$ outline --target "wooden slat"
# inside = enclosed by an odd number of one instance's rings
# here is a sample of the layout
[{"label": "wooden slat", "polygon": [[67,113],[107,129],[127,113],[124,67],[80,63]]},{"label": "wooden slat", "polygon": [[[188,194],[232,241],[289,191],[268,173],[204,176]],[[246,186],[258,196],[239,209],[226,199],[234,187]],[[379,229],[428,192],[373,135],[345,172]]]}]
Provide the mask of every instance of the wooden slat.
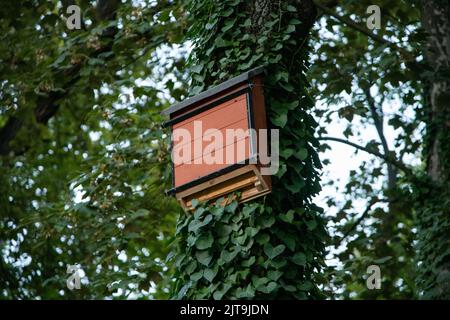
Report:
[{"label": "wooden slat", "polygon": [[180,128],[185,128],[193,133],[194,125],[194,121],[201,121],[203,124],[203,130],[211,128],[222,128],[228,124],[233,123],[240,119],[246,118],[247,110],[247,105],[246,94],[242,94],[241,96],[232,99],[192,117],[182,121],[173,125],[173,130]]},{"label": "wooden slat", "polygon": [[194,198],[200,201],[207,201],[216,199],[236,191],[241,191],[241,196],[238,202],[245,202],[263,195],[270,193],[270,189],[262,177],[255,165],[248,165],[234,171],[209,181],[179,193],[175,195],[185,209],[192,209],[192,201]]},{"label": "wooden slat", "polygon": [[[210,156],[210,160],[214,159],[214,154],[205,155],[197,161],[201,162],[197,164],[193,162],[177,165],[174,166],[175,187],[178,187],[184,184],[202,177],[225,168],[237,163],[240,163],[250,158],[250,143],[249,138],[245,138],[245,139],[227,146],[221,150],[222,156],[218,153],[219,163],[206,164],[206,156]],[[232,158],[228,160],[227,154]]]},{"label": "wooden slat", "polygon": [[177,197],[185,197],[191,194],[200,192],[201,191],[207,188],[210,188],[222,182],[233,178],[244,174],[247,172],[255,170],[253,165],[246,165],[248,166],[241,167],[231,172],[225,174],[221,176],[214,178],[199,185],[197,185],[184,191],[177,193]]},{"label": "wooden slat", "polygon": [[[248,121],[245,119],[230,128],[218,130],[215,134],[220,134],[221,138],[216,141],[213,135],[208,135],[208,141],[206,137],[201,137],[193,141],[184,142],[175,146],[172,151],[172,160],[178,167],[186,163],[192,163],[201,159],[208,155],[213,154],[216,152],[223,152],[224,156],[226,150],[234,150],[234,156],[238,153],[236,148],[244,146],[246,152],[240,152],[243,153],[249,154],[250,144],[250,135],[246,128],[234,136],[226,137],[226,130],[231,129],[229,130],[241,129],[240,125],[244,124]],[[187,158],[189,159],[182,159]]]}]

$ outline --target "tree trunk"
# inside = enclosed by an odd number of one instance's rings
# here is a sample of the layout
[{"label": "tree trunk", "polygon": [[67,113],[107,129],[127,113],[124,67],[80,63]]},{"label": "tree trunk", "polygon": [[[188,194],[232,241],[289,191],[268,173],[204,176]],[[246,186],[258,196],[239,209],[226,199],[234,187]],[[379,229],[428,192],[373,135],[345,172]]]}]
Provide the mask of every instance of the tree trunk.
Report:
[{"label": "tree trunk", "polygon": [[420,295],[424,298],[431,298],[450,299],[450,187],[449,183],[450,167],[450,107],[450,3],[445,0],[422,0],[422,22],[423,28],[427,35],[424,53],[428,71],[424,77],[424,93],[425,109],[427,116],[426,156],[427,160],[427,183],[419,189],[419,194],[417,215],[418,221],[418,257],[419,269],[417,280]]},{"label": "tree trunk", "polygon": [[[324,296],[318,286],[319,273],[324,265],[324,249],[327,236],[321,210],[311,202],[311,198],[320,191],[318,168],[320,164],[316,151],[319,144],[313,135],[317,124],[307,110],[314,104],[307,91],[308,84],[305,76],[308,48],[307,37],[317,15],[312,0],[288,0],[219,1],[203,0],[191,2],[189,10],[192,17],[190,35],[194,45],[191,67],[195,65],[193,91],[198,92],[257,66],[264,66],[266,71],[264,86],[269,127],[280,130],[280,171],[272,177],[273,192],[264,198],[238,206],[227,206],[224,210],[217,206],[209,205],[197,209],[196,214],[187,214],[181,217],[177,228],[178,248],[176,267],[179,272],[174,292],[176,298],[253,299],[316,299]],[[195,244],[202,236],[211,238],[212,233],[214,241],[201,251]]]}]

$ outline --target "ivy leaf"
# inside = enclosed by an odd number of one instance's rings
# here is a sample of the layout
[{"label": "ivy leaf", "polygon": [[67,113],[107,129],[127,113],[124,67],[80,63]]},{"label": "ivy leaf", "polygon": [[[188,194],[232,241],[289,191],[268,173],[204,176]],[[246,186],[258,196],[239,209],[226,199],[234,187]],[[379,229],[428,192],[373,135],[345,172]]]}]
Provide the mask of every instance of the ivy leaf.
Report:
[{"label": "ivy leaf", "polygon": [[192,274],[192,272],[196,269],[197,265],[197,262],[194,260],[190,262],[187,266],[185,270],[188,275]]},{"label": "ivy leaf", "polygon": [[268,294],[274,291],[278,286],[278,284],[276,282],[272,281],[267,284],[267,286],[263,286],[258,288],[258,291],[260,291],[264,293]]},{"label": "ivy leaf", "polygon": [[280,219],[285,222],[290,223],[292,223],[294,216],[294,210],[290,209],[292,210],[290,210],[285,214],[284,215],[280,215]]},{"label": "ivy leaf", "polygon": [[274,281],[277,281],[281,276],[283,273],[281,271],[277,270],[270,270],[268,273],[269,280],[270,279]]},{"label": "ivy leaf", "polygon": [[383,263],[388,261],[392,259],[392,256],[387,256],[376,260],[374,260],[374,263],[379,264],[383,264]]},{"label": "ivy leaf", "polygon": [[295,25],[290,24],[290,26],[289,24],[286,30],[286,33],[291,33],[295,31]]},{"label": "ivy leaf", "polygon": [[195,273],[191,274],[190,279],[193,281],[197,281],[201,279],[203,275],[203,270],[201,270]]},{"label": "ivy leaf", "polygon": [[[191,69],[192,72],[198,74],[201,72],[204,66],[203,64],[199,64],[192,66]],[[198,201],[197,199],[192,200],[192,204],[194,208],[198,205]],[[194,201],[195,200],[195,205],[194,207]]]},{"label": "ivy leaf", "polygon": [[214,292],[213,297],[216,300],[220,300],[228,291],[231,287],[231,285],[227,283],[225,283],[222,288],[221,290],[218,290]]},{"label": "ivy leaf", "polygon": [[298,10],[292,5],[288,5],[287,7],[287,11],[291,12],[295,12]]},{"label": "ivy leaf", "polygon": [[223,29],[222,27],[222,32],[226,32],[232,28],[233,27],[236,20],[237,19],[232,19],[234,20],[229,20],[225,22]]},{"label": "ivy leaf", "polygon": [[285,249],[286,248],[285,245],[281,245],[281,244],[275,247],[273,247],[270,243],[266,243],[263,248],[265,254],[271,259],[272,259],[281,254]]},{"label": "ivy leaf", "polygon": [[235,250],[231,252],[227,250],[223,250],[221,253],[220,258],[221,259],[223,263],[220,264],[227,263],[228,263],[232,261],[237,255],[240,251],[240,249],[236,248],[235,249]]},{"label": "ivy leaf", "polygon": [[309,281],[305,281],[305,282],[298,286],[298,289],[304,291],[308,291],[312,289],[313,288],[313,284]]},{"label": "ivy leaf", "polygon": [[197,199],[193,199],[191,202],[192,207],[195,208],[198,206],[199,202]]},{"label": "ivy leaf", "polygon": [[296,245],[296,240],[295,236],[290,233],[285,233],[283,237],[282,236],[282,240],[291,251],[295,251]]},{"label": "ivy leaf", "polygon": [[216,37],[215,44],[217,48],[227,47],[228,46],[228,42],[223,39],[222,37],[218,37],[217,39]]},{"label": "ivy leaf", "polygon": [[292,184],[287,184],[285,185],[288,190],[295,194],[296,193],[297,193],[305,186],[305,182],[299,176],[299,178],[295,180]]},{"label": "ivy leaf", "polygon": [[212,257],[208,251],[206,250],[204,251],[197,251],[196,254],[197,261],[203,265],[208,266],[210,263],[212,259]]},{"label": "ivy leaf", "polygon": [[296,264],[301,266],[305,266],[306,264],[306,257],[304,253],[298,252],[292,257],[292,261]]},{"label": "ivy leaf", "polygon": [[313,231],[317,226],[317,222],[314,220],[310,220],[305,222],[308,228],[308,230]]},{"label": "ivy leaf", "polygon": [[248,227],[245,230],[245,235],[246,235],[251,238],[252,238],[257,234],[259,230],[258,228]]},{"label": "ivy leaf", "polygon": [[305,148],[301,148],[293,155],[297,158],[302,161],[306,160],[308,156],[308,150]]},{"label": "ivy leaf", "polygon": [[243,267],[249,267],[254,264],[256,260],[255,256],[253,256],[248,259],[243,261],[241,264]]},{"label": "ivy leaf", "polygon": [[257,243],[261,245],[265,244],[266,243],[270,240],[270,236],[266,233],[263,233],[259,234],[256,238]]},{"label": "ivy leaf", "polygon": [[204,211],[205,213],[205,208],[200,207],[196,209],[194,213],[194,217],[195,219],[199,219],[203,213]]},{"label": "ivy leaf", "polygon": [[284,114],[279,115],[276,117],[272,119],[273,124],[281,128],[284,128],[286,124],[288,119],[287,117],[287,113],[282,113]]},{"label": "ivy leaf", "polygon": [[216,275],[217,275],[218,271],[218,267],[217,266],[214,268],[209,268],[205,270],[204,269],[203,277],[210,282],[212,282]]},{"label": "ivy leaf", "polygon": [[196,244],[197,249],[202,250],[207,249],[211,247],[214,241],[214,239],[210,231],[208,233],[199,237],[195,244]]},{"label": "ivy leaf", "polygon": [[233,201],[228,205],[227,205],[225,209],[226,211],[231,213],[235,212],[236,209],[238,205],[238,202],[234,200],[235,201]]},{"label": "ivy leaf", "polygon": [[252,283],[254,287],[258,289],[259,287],[264,286],[267,282],[271,281],[267,278],[265,277],[258,277],[254,276],[253,278],[252,276]]}]

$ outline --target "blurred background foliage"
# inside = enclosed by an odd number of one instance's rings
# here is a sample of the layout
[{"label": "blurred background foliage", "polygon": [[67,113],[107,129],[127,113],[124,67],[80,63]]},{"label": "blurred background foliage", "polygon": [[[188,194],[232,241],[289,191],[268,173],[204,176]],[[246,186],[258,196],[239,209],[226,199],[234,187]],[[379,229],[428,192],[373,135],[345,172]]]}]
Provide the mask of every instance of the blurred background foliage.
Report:
[{"label": "blurred background foliage", "polygon": [[[187,27],[184,1],[101,1],[68,1],[3,0],[0,15],[0,228],[0,295],[1,299],[22,298],[134,298],[159,299],[168,297],[174,268],[166,259],[175,231],[176,220],[181,210],[174,199],[165,196],[164,191],[171,184],[167,132],[161,126],[160,110],[185,97],[190,84],[189,69],[185,64],[190,48],[184,37]],[[322,143],[324,165],[333,162],[326,151],[334,143],[328,128],[335,122],[345,126],[340,139],[358,144],[356,151],[372,155],[360,165],[354,165],[345,184],[334,180],[324,170],[323,185],[334,193],[327,193],[325,208],[333,241],[329,245],[329,266],[323,288],[333,298],[415,298],[413,248],[415,233],[411,203],[413,190],[404,172],[381,160],[379,155],[400,160],[417,171],[424,169],[420,162],[424,132],[420,76],[424,72],[420,47],[423,37],[420,27],[420,14],[416,1],[361,0],[328,1],[316,2],[319,14],[311,40],[311,68],[308,76],[312,84],[311,93],[317,100],[314,114],[320,125],[316,132]],[[364,279],[369,264],[382,266],[383,284],[382,290],[367,290]],[[366,7],[377,3],[382,9],[382,29],[373,31],[365,29]],[[65,19],[67,6],[74,3],[82,8],[82,30],[67,30]],[[67,265],[78,264],[84,273],[81,290],[66,290]],[[376,133],[375,139],[365,134],[371,129]]]}]

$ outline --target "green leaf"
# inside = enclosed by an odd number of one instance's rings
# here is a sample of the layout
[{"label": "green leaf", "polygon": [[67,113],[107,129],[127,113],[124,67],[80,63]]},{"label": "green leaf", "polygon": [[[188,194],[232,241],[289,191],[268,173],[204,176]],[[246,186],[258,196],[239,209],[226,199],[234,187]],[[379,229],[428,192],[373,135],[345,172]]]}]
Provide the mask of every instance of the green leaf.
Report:
[{"label": "green leaf", "polygon": [[270,270],[268,273],[269,280],[270,279],[274,281],[277,281],[282,275],[283,273],[281,271],[277,270]]},{"label": "green leaf", "polygon": [[288,119],[287,117],[287,113],[282,113],[284,114],[279,115],[272,119],[272,123],[277,126],[281,128],[284,128],[286,124]]},{"label": "green leaf", "polygon": [[248,259],[243,261],[241,264],[243,267],[249,267],[254,264],[256,260],[255,256],[253,256]]},{"label": "green leaf", "polygon": [[200,218],[205,211],[205,208],[201,207],[200,207],[196,209],[194,213],[194,218],[196,219],[200,219]]},{"label": "green leaf", "polygon": [[284,159],[288,159],[292,154],[293,156],[294,150],[289,148],[285,148],[285,149],[280,150],[280,156],[284,158]]},{"label": "green leaf", "polygon": [[260,233],[262,234],[258,234],[256,238],[257,244],[258,242],[261,246],[262,245],[266,243],[270,240],[270,236],[266,233]]},{"label": "green leaf", "polygon": [[209,268],[205,270],[204,269],[203,277],[210,282],[212,282],[216,275],[217,275],[218,271],[218,267],[217,266],[214,268]]},{"label": "green leaf", "polygon": [[218,290],[214,292],[213,297],[215,300],[219,300],[223,298],[223,297],[228,291],[231,287],[231,285],[227,283],[223,284],[223,285],[221,290]]},{"label": "green leaf", "polygon": [[256,276],[252,277],[252,283],[254,287],[258,289],[259,287],[264,286],[268,281],[269,283],[269,279],[265,277],[259,277]]},{"label": "green leaf", "polygon": [[267,286],[262,286],[257,289],[257,290],[267,294],[272,293],[278,286],[278,284],[276,282],[272,281],[267,284]]},{"label": "green leaf", "polygon": [[227,47],[228,45],[228,41],[226,41],[221,37],[217,37],[219,38],[216,38],[215,42],[215,46],[218,48]]},{"label": "green leaf", "polygon": [[310,221],[305,221],[305,222],[307,226],[308,230],[313,231],[317,226],[317,222],[314,220],[308,220]]},{"label": "green leaf", "polygon": [[214,241],[213,234],[212,236],[211,232],[206,233],[208,234],[201,235],[198,239],[195,244],[196,244],[197,249],[202,250],[207,249],[211,247]]},{"label": "green leaf", "polygon": [[305,281],[305,282],[298,286],[298,289],[304,291],[308,291],[312,289],[313,288],[313,284],[309,281]]},{"label": "green leaf", "polygon": [[288,25],[287,30],[286,28],[286,33],[291,33],[295,31],[295,25]]},{"label": "green leaf", "polygon": [[387,256],[376,260],[374,260],[374,263],[378,264],[382,264],[392,259],[392,256]]},{"label": "green leaf", "polygon": [[259,229],[257,228],[248,227],[245,229],[245,233],[248,237],[252,238],[258,233]]},{"label": "green leaf", "polygon": [[305,148],[301,148],[293,155],[298,159],[303,161],[307,159],[308,155],[308,150]]},{"label": "green leaf", "polygon": [[225,207],[225,211],[232,213],[234,213],[236,209],[238,206],[238,202],[234,200],[232,202]]},{"label": "green leaf", "polygon": [[223,29],[222,27],[222,32],[226,32],[232,28],[233,27],[236,20],[237,19],[232,19],[234,20],[227,20],[225,23]]},{"label": "green leaf", "polygon": [[231,9],[226,10],[221,13],[222,16],[226,17],[230,16],[233,12],[233,8],[229,8]]},{"label": "green leaf", "polygon": [[193,281],[197,281],[201,279],[203,275],[203,270],[201,270],[195,273],[191,274],[190,279]]},{"label": "green leaf", "polygon": [[196,269],[197,265],[197,262],[194,260],[190,262],[187,266],[185,270],[188,275],[192,274],[192,272]]},{"label": "green leaf", "polygon": [[265,254],[271,259],[272,259],[284,252],[285,248],[286,248],[285,245],[281,245],[281,244],[275,247],[273,247],[270,243],[266,243],[263,248]]},{"label": "green leaf", "polygon": [[286,9],[287,9],[287,11],[291,12],[295,12],[298,10],[292,5],[288,5]]},{"label": "green leaf", "polygon": [[306,264],[306,257],[304,253],[298,252],[292,257],[292,261],[296,264],[301,266],[305,266]]},{"label": "green leaf", "polygon": [[270,217],[264,218],[263,217],[263,221],[261,223],[262,227],[266,228],[270,228],[275,222],[275,217],[271,216]]},{"label": "green leaf", "polygon": [[210,251],[204,250],[206,251],[197,251],[196,254],[197,261],[203,265],[208,266],[210,263],[212,259],[212,257],[209,252]]},{"label": "green leaf", "polygon": [[[203,64],[197,64],[191,67],[191,72],[199,74],[202,70],[204,66]],[[193,199],[192,202],[192,204],[194,208],[198,205],[198,201],[197,199]],[[195,207],[194,204],[194,200],[195,202]]]},{"label": "green leaf", "polygon": [[289,233],[285,233],[282,238],[282,240],[291,251],[295,251],[296,245],[296,240],[295,236]]},{"label": "green leaf", "polygon": [[191,202],[192,207],[195,208],[196,208],[199,203],[200,202],[196,199],[193,199]]},{"label": "green leaf", "polygon": [[227,250],[223,250],[221,253],[220,258],[223,262],[222,264],[224,263],[228,263],[232,261],[237,255],[240,251],[238,248],[235,248],[234,251],[231,252]]},{"label": "green leaf", "polygon": [[285,214],[284,215],[280,215],[280,219],[285,222],[290,223],[292,223],[294,216],[294,210],[290,209],[292,210],[290,210]]}]

